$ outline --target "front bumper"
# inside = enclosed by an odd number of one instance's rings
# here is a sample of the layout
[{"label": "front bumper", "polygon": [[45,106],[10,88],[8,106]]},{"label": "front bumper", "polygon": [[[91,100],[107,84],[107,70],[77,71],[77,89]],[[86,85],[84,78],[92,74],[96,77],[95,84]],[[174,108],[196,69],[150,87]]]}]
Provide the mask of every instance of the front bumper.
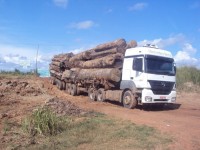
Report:
[{"label": "front bumper", "polygon": [[172,90],[170,94],[166,95],[155,95],[152,91],[151,89],[143,89],[142,92],[141,102],[144,103],[175,103],[176,101],[176,91]]}]

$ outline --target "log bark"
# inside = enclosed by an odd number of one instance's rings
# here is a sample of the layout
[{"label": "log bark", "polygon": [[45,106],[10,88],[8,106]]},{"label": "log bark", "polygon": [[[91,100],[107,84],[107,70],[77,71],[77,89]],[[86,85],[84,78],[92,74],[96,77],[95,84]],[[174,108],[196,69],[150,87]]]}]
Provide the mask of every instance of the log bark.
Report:
[{"label": "log bark", "polygon": [[61,68],[52,64],[50,64],[49,67],[50,70],[53,70],[57,72],[61,72]]},{"label": "log bark", "polygon": [[64,78],[69,79],[72,75],[72,71],[70,70],[65,70],[62,74],[62,79],[66,79]]},{"label": "log bark", "polygon": [[52,74],[54,76],[58,77],[60,80],[62,76],[62,73],[57,72],[53,70],[50,70],[50,74]]},{"label": "log bark", "polygon": [[94,59],[103,57],[107,56],[111,54],[116,54],[118,52],[118,48],[114,47],[116,48],[112,48],[105,51],[97,52],[93,52],[91,55],[91,59]]},{"label": "log bark", "polygon": [[[110,55],[100,58],[84,62],[78,67],[86,68],[109,68],[114,67],[114,65],[117,60],[121,60],[123,59],[123,55],[119,53],[112,55]],[[79,66],[75,66],[77,67]]]},{"label": "log bark", "polygon": [[87,60],[91,59],[91,55],[90,57],[91,52],[90,51],[86,51],[75,55],[69,59],[69,61],[70,63],[78,60]]},{"label": "log bark", "polygon": [[74,54],[72,53],[65,53],[67,54],[63,54],[55,55],[52,59],[52,61],[56,61],[61,62],[59,61],[70,60],[68,59],[74,56]]},{"label": "log bark", "polygon": [[112,42],[110,42],[103,44],[101,44],[97,46],[93,49],[93,51],[98,52],[104,51],[108,49],[111,49],[117,47],[125,48],[127,44],[126,45],[126,41],[123,39],[119,39]]},{"label": "log bark", "polygon": [[115,82],[119,82],[121,77],[121,71],[119,69],[113,68],[107,68],[105,69],[82,69],[78,72],[76,74],[76,79],[81,80],[106,80]]},{"label": "log bark", "polygon": [[137,42],[135,40],[131,40],[131,41],[127,43],[126,49],[131,48],[137,47]]},{"label": "log bark", "polygon": [[63,65],[61,65],[62,63],[61,62],[53,61],[52,60],[51,65],[52,65],[60,67]]}]

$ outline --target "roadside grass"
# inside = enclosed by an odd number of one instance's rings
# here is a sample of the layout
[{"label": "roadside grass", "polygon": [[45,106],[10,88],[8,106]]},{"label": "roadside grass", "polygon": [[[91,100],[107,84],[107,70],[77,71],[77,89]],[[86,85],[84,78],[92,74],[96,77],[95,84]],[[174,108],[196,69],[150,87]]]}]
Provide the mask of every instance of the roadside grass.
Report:
[{"label": "roadside grass", "polygon": [[26,117],[23,121],[22,119],[22,127],[23,131],[27,132],[28,133],[32,136],[34,136],[37,134],[44,135],[46,136],[55,135],[62,132],[66,127],[66,125],[68,125],[70,121],[65,118],[61,117],[57,117],[55,113],[53,113],[50,109],[46,107],[42,107],[35,110],[31,115],[31,116]]},{"label": "roadside grass", "polygon": [[58,134],[38,134],[32,135],[35,141],[34,144],[27,144],[20,148],[29,149],[37,149],[46,150],[46,149],[50,150],[59,149],[63,150],[68,149],[72,150],[79,149],[95,150],[108,149],[113,149],[117,150],[126,149],[168,149],[169,145],[173,142],[172,138],[168,135],[162,134],[154,128],[143,125],[137,125],[127,121],[124,121],[111,118],[105,115],[100,113],[93,112],[86,115],[79,117],[64,117],[70,122],[66,122],[64,130]]},{"label": "roadside grass", "polygon": [[177,87],[179,91],[185,91],[189,92],[188,91],[192,92],[197,91],[199,90],[200,82],[200,70],[194,67],[179,67],[181,68],[177,68],[176,81]]}]

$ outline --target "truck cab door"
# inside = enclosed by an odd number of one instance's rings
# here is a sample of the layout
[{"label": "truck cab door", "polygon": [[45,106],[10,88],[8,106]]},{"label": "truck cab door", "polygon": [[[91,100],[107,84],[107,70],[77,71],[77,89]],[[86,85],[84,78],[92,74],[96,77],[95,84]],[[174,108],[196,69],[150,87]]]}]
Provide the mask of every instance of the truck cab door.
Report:
[{"label": "truck cab door", "polygon": [[133,59],[132,68],[130,80],[131,78],[132,82],[133,80],[137,88],[142,88],[144,86],[142,82],[144,82],[144,58],[142,57],[134,57]]},{"label": "truck cab door", "polygon": [[141,55],[141,57],[129,57],[124,59],[123,67],[122,72],[122,80],[120,85],[120,89],[127,89],[125,88],[133,89],[142,88],[143,84],[145,80],[144,79],[144,59]]}]

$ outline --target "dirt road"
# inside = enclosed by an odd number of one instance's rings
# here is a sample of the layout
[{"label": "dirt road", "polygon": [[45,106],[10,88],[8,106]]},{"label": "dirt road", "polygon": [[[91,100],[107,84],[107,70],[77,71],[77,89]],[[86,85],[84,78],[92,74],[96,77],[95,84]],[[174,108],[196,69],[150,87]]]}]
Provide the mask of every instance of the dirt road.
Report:
[{"label": "dirt road", "polygon": [[[34,109],[36,106],[44,104],[45,100],[51,97],[57,97],[63,100],[70,101],[76,104],[81,108],[93,110],[101,112],[107,114],[112,117],[121,119],[128,120],[136,124],[142,124],[154,127],[158,129],[165,134],[171,135],[173,139],[174,143],[171,145],[171,149],[175,149],[180,150],[184,149],[199,150],[200,148],[200,102],[199,93],[179,93],[175,107],[165,107],[161,110],[153,108],[144,110],[140,107],[131,110],[123,108],[119,103],[109,101],[100,103],[101,102],[93,102],[89,101],[87,96],[71,96],[59,90],[54,86],[50,84],[48,78],[39,78],[29,79],[5,79],[0,79],[0,130],[2,131],[3,120],[8,119],[18,120],[19,124],[21,118],[31,112],[30,110]],[[6,139],[0,137],[1,143],[6,142]]]},{"label": "dirt road", "polygon": [[137,124],[142,124],[154,127],[158,129],[162,132],[171,135],[175,142],[171,145],[171,149],[189,149],[200,150],[200,102],[199,93],[178,93],[177,104],[171,108],[167,106],[162,109],[152,108],[144,110],[140,107],[131,110],[123,108],[119,103],[107,101],[102,103],[98,102],[93,102],[89,101],[87,96],[76,96],[74,97],[67,94],[62,91],[60,91],[55,87],[49,84],[47,80],[45,80],[45,86],[51,94],[55,94],[63,99],[70,100],[76,104],[80,107],[90,109],[104,113],[109,115],[113,117],[131,121]]}]

